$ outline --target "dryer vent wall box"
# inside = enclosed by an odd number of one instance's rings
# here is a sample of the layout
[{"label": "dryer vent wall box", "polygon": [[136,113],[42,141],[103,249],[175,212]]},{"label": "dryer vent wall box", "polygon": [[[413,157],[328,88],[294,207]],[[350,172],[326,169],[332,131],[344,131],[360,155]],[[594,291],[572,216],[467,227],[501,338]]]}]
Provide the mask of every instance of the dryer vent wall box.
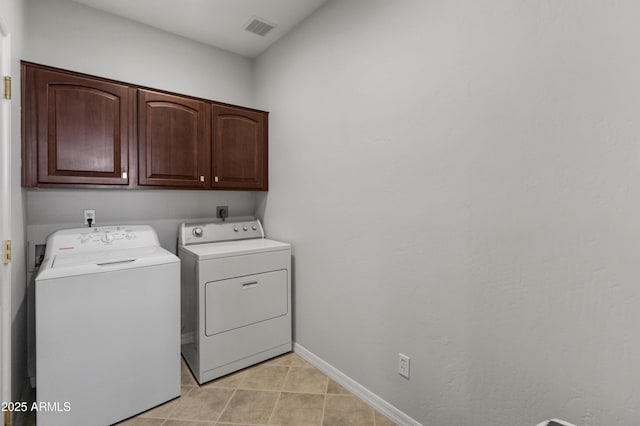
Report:
[{"label": "dryer vent wall box", "polygon": [[256,221],[195,224],[181,224],[179,235],[179,254],[181,261],[181,280],[182,354],[200,384],[292,350],[291,328],[291,248],[289,244],[264,238],[261,222]]},{"label": "dryer vent wall box", "polygon": [[70,402],[70,411],[38,411],[38,425],[70,425],[113,424],[163,403],[180,395],[180,273],[179,258],[160,247],[156,234],[150,226],[113,226],[74,229],[55,232],[48,238],[44,259],[36,280],[36,351],[37,403]]}]

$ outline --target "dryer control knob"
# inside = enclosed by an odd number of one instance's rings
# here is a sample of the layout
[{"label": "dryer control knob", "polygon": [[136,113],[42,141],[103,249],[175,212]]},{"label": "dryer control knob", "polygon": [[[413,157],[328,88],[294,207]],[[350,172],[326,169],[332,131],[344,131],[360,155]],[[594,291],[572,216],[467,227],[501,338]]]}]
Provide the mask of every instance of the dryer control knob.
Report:
[{"label": "dryer control knob", "polygon": [[234,226],[233,230],[236,232],[238,232],[238,227],[236,226]]},{"label": "dryer control knob", "polygon": [[125,238],[129,240],[131,240],[135,238],[135,234],[131,231],[127,231],[125,235]]},{"label": "dryer control knob", "polygon": [[203,236],[203,229],[199,227],[195,227],[192,232],[195,237],[199,237],[198,238]]},{"label": "dryer control knob", "polygon": [[110,243],[113,242],[114,238],[114,236],[113,235],[109,233],[105,233],[101,238],[102,242],[106,243]]},{"label": "dryer control knob", "polygon": [[252,228],[252,230],[255,230],[253,231],[257,230],[257,226],[255,225],[253,225]]},{"label": "dryer control knob", "polygon": [[243,230],[246,231],[248,230],[247,226],[243,226]]}]

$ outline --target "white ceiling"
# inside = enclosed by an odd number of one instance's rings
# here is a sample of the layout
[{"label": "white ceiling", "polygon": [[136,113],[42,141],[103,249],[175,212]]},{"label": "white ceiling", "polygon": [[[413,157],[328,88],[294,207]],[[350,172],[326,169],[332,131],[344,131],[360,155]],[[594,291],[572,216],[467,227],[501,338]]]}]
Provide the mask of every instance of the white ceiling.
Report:
[{"label": "white ceiling", "polygon": [[[327,0],[73,0],[80,3],[191,39],[250,57],[257,56],[313,12]],[[257,17],[277,26],[263,37],[243,30],[253,17]]]}]

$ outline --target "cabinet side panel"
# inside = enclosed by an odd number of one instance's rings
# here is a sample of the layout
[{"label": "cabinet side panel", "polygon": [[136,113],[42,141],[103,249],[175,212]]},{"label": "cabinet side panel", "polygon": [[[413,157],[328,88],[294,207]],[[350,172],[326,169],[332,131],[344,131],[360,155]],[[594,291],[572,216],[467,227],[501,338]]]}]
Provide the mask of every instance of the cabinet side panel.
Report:
[{"label": "cabinet side panel", "polygon": [[37,110],[34,69],[23,63],[21,70],[22,75],[21,82],[22,108],[22,186],[27,187],[35,187],[37,184]]}]

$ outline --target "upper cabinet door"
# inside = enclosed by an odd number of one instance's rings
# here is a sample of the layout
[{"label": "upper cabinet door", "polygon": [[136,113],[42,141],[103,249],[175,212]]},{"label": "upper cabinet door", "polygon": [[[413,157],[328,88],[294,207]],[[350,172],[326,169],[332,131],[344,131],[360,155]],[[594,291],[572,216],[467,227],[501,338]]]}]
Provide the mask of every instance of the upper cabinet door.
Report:
[{"label": "upper cabinet door", "polygon": [[41,183],[52,184],[124,185],[128,185],[130,113],[130,89],[125,85],[37,68],[27,68],[24,73],[26,90],[23,108],[25,117],[31,125],[25,129],[25,155],[34,159],[25,173],[25,180],[31,187]]},{"label": "upper cabinet door", "polygon": [[210,139],[209,104],[195,99],[140,89],[138,93],[138,108],[139,184],[144,185],[185,188],[210,188]]},{"label": "upper cabinet door", "polygon": [[212,109],[212,130],[213,134],[212,171],[214,189],[239,189],[268,190],[267,118],[268,113],[258,111],[213,104]]}]

